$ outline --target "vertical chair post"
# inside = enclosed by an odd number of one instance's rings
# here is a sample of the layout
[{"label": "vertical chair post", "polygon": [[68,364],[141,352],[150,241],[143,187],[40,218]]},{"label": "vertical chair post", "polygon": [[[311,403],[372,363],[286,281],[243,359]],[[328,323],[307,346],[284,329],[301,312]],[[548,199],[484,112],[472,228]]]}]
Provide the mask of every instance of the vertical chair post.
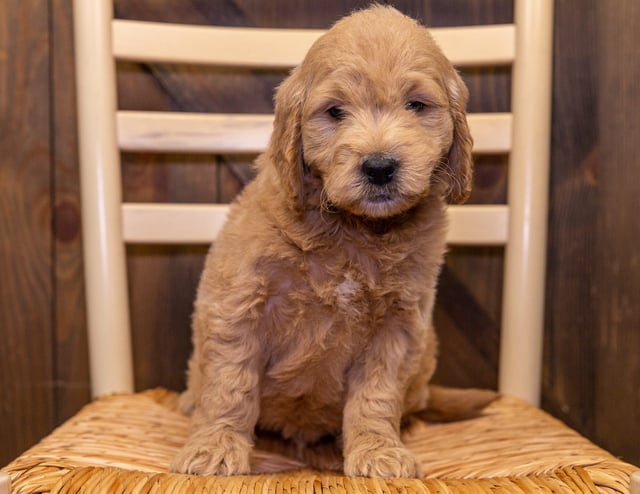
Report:
[{"label": "vertical chair post", "polygon": [[78,119],[84,260],[88,321],[88,336],[92,394],[96,396],[107,393],[133,391],[133,367],[130,332],[124,244],[122,240],[121,199],[122,192],[119,150],[117,146],[115,120],[116,105],[115,64],[112,54],[111,33],[112,5],[110,0],[74,0],[74,22]]},{"label": "vertical chair post", "polygon": [[523,398],[535,405],[539,405],[541,384],[544,316],[545,271],[546,267],[548,182],[551,91],[551,67],[553,0],[515,0],[516,56],[512,74],[513,148],[509,168],[508,199],[510,211],[509,238],[506,254],[499,375],[499,391]]}]

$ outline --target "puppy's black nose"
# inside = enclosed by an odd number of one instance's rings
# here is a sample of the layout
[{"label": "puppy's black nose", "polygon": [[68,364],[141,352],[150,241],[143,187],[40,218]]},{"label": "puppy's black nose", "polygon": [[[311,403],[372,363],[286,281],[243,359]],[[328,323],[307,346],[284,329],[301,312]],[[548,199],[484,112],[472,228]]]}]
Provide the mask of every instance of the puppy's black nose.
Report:
[{"label": "puppy's black nose", "polygon": [[372,156],[364,161],[362,165],[362,171],[369,183],[380,186],[388,184],[392,181],[398,166],[397,160],[388,157],[380,156]]}]

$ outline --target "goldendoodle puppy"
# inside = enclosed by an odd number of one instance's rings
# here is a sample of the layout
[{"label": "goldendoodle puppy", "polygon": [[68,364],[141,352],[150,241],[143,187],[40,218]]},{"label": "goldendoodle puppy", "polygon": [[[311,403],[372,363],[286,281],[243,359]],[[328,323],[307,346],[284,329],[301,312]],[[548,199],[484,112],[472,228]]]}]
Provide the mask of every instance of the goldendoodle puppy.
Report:
[{"label": "goldendoodle puppy", "polygon": [[231,207],[228,222],[209,253],[199,288],[193,320],[194,352],[189,364],[188,387],[180,402],[184,411],[192,414],[192,434],[171,465],[174,471],[201,474],[238,474],[250,472],[250,455],[256,429],[273,432],[300,445],[312,445],[329,436],[337,437],[344,455],[344,473],[353,476],[416,476],[422,472],[399,438],[401,419],[428,406],[428,383],[436,363],[436,341],[431,322],[436,284],[445,249],[447,199],[458,202],[468,197],[472,172],[471,141],[465,115],[467,89],[426,29],[391,7],[375,6],[342,19],[313,45],[304,61],[277,90],[274,129],[268,150],[257,159],[258,175]]}]

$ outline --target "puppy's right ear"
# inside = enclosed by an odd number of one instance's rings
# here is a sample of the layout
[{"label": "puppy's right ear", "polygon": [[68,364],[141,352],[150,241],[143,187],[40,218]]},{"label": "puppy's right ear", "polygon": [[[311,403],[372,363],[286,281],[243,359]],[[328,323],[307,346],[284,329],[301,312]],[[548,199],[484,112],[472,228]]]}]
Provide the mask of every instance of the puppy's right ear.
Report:
[{"label": "puppy's right ear", "polygon": [[305,96],[305,91],[300,68],[295,68],[291,74],[278,88],[275,98],[275,114],[274,125],[268,152],[271,164],[275,168],[286,196],[290,199],[292,207],[297,210],[302,210],[304,199],[303,181],[304,177],[304,166],[302,154],[301,123],[302,112]]}]

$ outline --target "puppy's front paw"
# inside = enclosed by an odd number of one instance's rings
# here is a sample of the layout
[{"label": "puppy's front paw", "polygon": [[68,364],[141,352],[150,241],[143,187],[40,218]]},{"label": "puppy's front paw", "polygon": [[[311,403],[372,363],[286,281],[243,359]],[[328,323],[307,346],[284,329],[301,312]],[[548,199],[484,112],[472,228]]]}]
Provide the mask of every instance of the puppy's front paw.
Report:
[{"label": "puppy's front paw", "polygon": [[170,467],[171,472],[201,475],[237,475],[250,473],[250,453],[253,445],[244,435],[233,432],[226,431],[203,437],[193,436],[179,452],[173,460]]},{"label": "puppy's front paw", "polygon": [[393,445],[384,444],[371,447],[366,446],[366,439],[350,452],[345,455],[344,468],[346,476],[358,476],[392,478],[403,477],[416,477],[420,476],[420,472],[418,463],[412,453],[401,444]]}]

